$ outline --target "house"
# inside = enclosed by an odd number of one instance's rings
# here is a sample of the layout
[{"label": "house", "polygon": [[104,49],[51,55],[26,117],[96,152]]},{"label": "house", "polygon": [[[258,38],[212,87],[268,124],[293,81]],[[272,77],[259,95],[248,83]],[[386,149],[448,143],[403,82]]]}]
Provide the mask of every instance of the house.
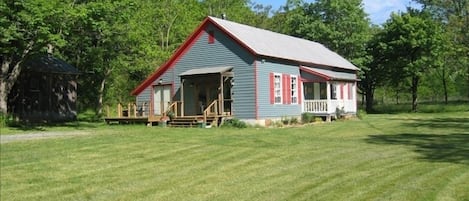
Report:
[{"label": "house", "polygon": [[46,55],[33,56],[29,58],[23,63],[21,72],[9,95],[8,102],[9,113],[14,115],[17,119],[28,122],[63,122],[76,120],[77,110],[76,112],[77,86],[76,78],[80,73],[77,69],[65,62],[48,54]]},{"label": "house", "polygon": [[159,117],[169,111],[174,111],[176,116],[208,116],[213,115],[235,117],[249,123],[263,125],[267,122],[285,117],[300,117],[302,113],[311,113],[318,116],[334,117],[338,111],[342,113],[355,114],[357,110],[356,97],[357,67],[339,55],[319,43],[213,17],[207,17],[172,56],[172,57],[131,92],[136,96],[136,105],[147,106],[143,109],[148,115]]}]

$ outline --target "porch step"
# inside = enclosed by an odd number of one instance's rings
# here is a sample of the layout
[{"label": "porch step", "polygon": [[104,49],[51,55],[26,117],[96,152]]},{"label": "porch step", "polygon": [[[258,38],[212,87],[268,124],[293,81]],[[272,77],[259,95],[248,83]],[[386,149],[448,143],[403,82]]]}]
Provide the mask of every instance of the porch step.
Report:
[{"label": "porch step", "polygon": [[[198,120],[204,118],[202,117],[176,117],[172,119],[172,120],[168,122],[168,126],[171,127],[198,127],[203,126],[199,122]],[[207,117],[207,121],[205,126],[218,126],[218,118],[216,117]]]}]

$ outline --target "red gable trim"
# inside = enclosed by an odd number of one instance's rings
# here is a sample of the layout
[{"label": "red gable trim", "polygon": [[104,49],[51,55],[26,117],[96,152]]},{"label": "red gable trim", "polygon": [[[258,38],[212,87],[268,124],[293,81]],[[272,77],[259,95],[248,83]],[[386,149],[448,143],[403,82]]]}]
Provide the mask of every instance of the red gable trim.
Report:
[{"label": "red gable trim", "polygon": [[332,78],[328,76],[315,71],[309,69],[302,66],[300,66],[300,70],[304,71],[313,75],[319,76],[320,77],[326,80],[327,81],[332,80]]},{"label": "red gable trim", "polygon": [[210,24],[214,25],[215,27],[219,29],[237,43],[244,48],[254,56],[258,55],[257,53],[230,33],[225,29],[214,21],[208,17],[207,17],[186,40],[175,52],[168,61],[161,66],[151,75],[132,91],[130,95],[137,95],[150,85],[157,79],[165,72],[173,66],[194,44],[201,36],[205,32],[203,32],[206,27]]},{"label": "red gable trim", "polygon": [[209,18],[206,18],[192,34],[186,40],[175,52],[167,62],[162,65],[152,74],[138,86],[131,92],[131,95],[137,95],[143,91],[143,90],[149,86],[165,72],[173,66],[194,44],[201,36],[202,35],[207,23],[209,20]]}]

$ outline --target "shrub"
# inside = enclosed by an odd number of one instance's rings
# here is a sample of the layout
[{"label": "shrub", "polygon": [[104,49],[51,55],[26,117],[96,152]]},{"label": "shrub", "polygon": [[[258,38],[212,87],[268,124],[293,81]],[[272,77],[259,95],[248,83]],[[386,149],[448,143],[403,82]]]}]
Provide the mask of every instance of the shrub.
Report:
[{"label": "shrub", "polygon": [[290,120],[290,124],[298,124],[298,119],[296,117],[292,117]]},{"label": "shrub", "polygon": [[301,117],[302,119],[301,118],[302,123],[311,123],[315,121],[314,115],[310,113],[303,113]]},{"label": "shrub", "polygon": [[288,125],[290,123],[290,119],[289,118],[285,116],[286,117],[282,117],[281,120],[281,121],[284,125]]},{"label": "shrub", "polygon": [[223,127],[240,128],[247,128],[247,124],[243,121],[240,120],[236,118],[231,119],[227,120],[226,120],[222,126]]},{"label": "shrub", "polygon": [[359,109],[357,113],[357,117],[360,119],[361,119],[365,118],[367,114],[365,110],[361,109]]}]

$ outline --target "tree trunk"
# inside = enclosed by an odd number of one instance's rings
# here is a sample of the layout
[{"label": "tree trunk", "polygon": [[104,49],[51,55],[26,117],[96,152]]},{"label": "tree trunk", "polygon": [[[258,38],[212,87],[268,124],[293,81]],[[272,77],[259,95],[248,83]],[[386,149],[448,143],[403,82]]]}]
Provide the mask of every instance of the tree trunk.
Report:
[{"label": "tree trunk", "polygon": [[0,113],[5,114],[9,113],[8,112],[8,97],[9,93],[17,79],[21,71],[20,67],[21,61],[17,63],[12,66],[12,59],[10,58],[4,58],[2,62],[1,72],[0,77]]},{"label": "tree trunk", "polygon": [[418,101],[417,103],[418,93],[417,95],[418,91],[419,77],[414,75],[412,78],[412,84],[411,88],[412,98],[412,110],[413,112],[417,112],[417,107]]},{"label": "tree trunk", "polygon": [[372,89],[371,87],[369,88],[364,89],[366,90],[365,94],[366,110],[368,113],[373,112],[374,93],[374,89]]},{"label": "tree trunk", "polygon": [[98,96],[97,112],[98,117],[99,116],[102,115],[103,111],[103,104],[104,92],[106,84],[107,77],[108,77],[111,72],[111,71],[109,68],[105,73],[103,79],[101,81],[100,87],[98,93],[99,93]]},{"label": "tree trunk", "polygon": [[7,114],[8,108],[8,103],[7,105],[8,99],[8,94],[6,88],[6,81],[5,79],[1,79],[0,82],[0,115],[3,114]]},{"label": "tree trunk", "polygon": [[445,104],[448,104],[448,92],[447,85],[447,81],[445,77],[445,74],[443,74],[443,78],[442,81],[443,85],[444,93]]}]

